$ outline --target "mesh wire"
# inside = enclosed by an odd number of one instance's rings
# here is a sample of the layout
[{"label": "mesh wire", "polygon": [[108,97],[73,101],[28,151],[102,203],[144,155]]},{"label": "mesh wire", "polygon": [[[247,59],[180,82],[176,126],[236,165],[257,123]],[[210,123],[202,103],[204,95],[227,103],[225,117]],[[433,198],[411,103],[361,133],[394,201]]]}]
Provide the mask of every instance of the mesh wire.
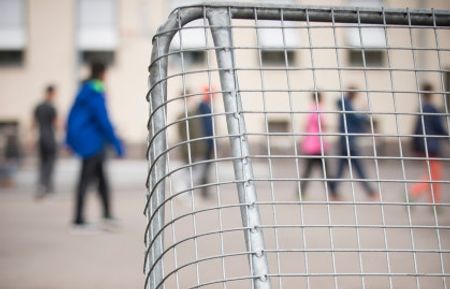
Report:
[{"label": "mesh wire", "polygon": [[[450,62],[450,32],[448,24],[439,22],[450,18],[449,11],[432,11],[343,8],[317,9],[293,6],[277,7],[220,6],[177,8],[154,38],[150,85],[149,156],[148,201],[145,207],[148,223],[145,233],[146,249],[146,288],[448,288],[450,260],[450,232],[448,132],[450,122],[448,81]],[[418,118],[423,129],[429,116],[439,119],[447,134],[428,133],[425,142],[440,141],[441,153],[425,151],[420,155],[410,148]],[[320,136],[320,152],[316,155],[311,176],[305,173],[310,157],[302,145],[311,134]],[[318,119],[319,133],[308,133],[306,121],[319,102],[318,91],[322,101]],[[424,93],[432,93],[437,111],[423,110]],[[354,116],[365,122],[363,131],[354,131],[349,119]],[[223,32],[229,37],[229,48],[218,44],[214,35]],[[352,112],[342,104],[350,94],[355,95]],[[197,109],[201,100],[211,103],[211,112]],[[215,17],[226,17],[226,26],[213,25]],[[221,66],[220,58],[227,54],[232,67]],[[228,75],[235,90],[230,91],[223,81]],[[213,134],[204,135],[205,125],[209,119]],[[431,91],[421,91],[424,81],[432,84]],[[424,194],[412,193],[423,182]],[[344,175],[337,177],[337,169],[342,164]],[[365,175],[359,174],[358,165],[364,167]],[[258,243],[256,235],[264,237],[263,243]],[[213,148],[207,157],[208,142]],[[198,19],[186,26],[187,19]]]}]

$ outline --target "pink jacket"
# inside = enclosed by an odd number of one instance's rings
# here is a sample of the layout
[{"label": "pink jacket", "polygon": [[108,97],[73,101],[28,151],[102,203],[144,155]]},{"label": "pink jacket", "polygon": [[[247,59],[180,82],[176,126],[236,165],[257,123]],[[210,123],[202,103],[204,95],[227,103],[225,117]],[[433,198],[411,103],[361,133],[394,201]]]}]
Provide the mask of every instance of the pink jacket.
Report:
[{"label": "pink jacket", "polygon": [[[328,150],[328,145],[320,134],[321,131],[323,133],[323,127],[325,127],[323,115],[321,113],[321,107],[319,106],[313,105],[312,109],[307,118],[306,127],[305,131],[308,135],[304,136],[303,140],[301,144],[301,150],[304,154],[311,155],[320,155],[322,151],[321,140],[322,138],[324,153]],[[322,128],[320,131],[320,125]]]}]

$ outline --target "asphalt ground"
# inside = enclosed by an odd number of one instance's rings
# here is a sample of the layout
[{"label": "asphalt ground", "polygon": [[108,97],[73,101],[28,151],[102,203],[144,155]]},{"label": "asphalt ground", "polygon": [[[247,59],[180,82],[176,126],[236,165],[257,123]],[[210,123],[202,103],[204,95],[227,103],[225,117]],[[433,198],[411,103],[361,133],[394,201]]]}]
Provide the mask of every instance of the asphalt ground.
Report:
[{"label": "asphalt ground", "polygon": [[[262,181],[255,183],[259,201],[268,203],[260,208],[271,278],[272,288],[449,288],[450,274],[450,207],[442,206],[437,215],[424,199],[412,206],[404,204],[404,184],[395,181],[403,177],[398,163],[382,162],[379,168],[379,177],[387,181],[373,185],[382,191],[382,203],[371,203],[357,183],[343,183],[340,188],[344,202],[327,204],[322,182],[311,182],[303,204],[297,203],[296,183],[284,181],[268,182]],[[78,173],[78,162],[73,159],[58,160],[55,178],[55,194],[38,202],[35,198],[36,173],[33,160],[28,160],[16,175],[14,188],[1,188],[0,198],[0,289],[143,288],[144,232],[146,221],[144,214],[146,162],[138,160],[114,160],[109,162],[109,175],[113,190],[113,212],[120,222],[116,228],[104,227],[101,222],[100,207],[95,191],[91,189],[87,203],[87,218],[95,227],[86,231],[74,230],[70,224],[73,210],[73,193]],[[166,246],[184,240],[164,256],[165,273],[169,275],[165,288],[189,288],[217,280],[239,278],[249,274],[245,245],[235,185],[231,183],[210,189],[210,199],[202,199],[197,193],[193,199],[187,194],[177,197],[166,205],[166,221],[185,215],[164,231]],[[269,164],[262,162],[255,163],[255,176],[263,179],[268,176],[277,179],[295,177],[296,170],[294,162],[280,161]],[[226,182],[233,179],[232,165],[226,163],[212,169],[212,176]],[[202,288],[250,288],[250,281],[230,281],[224,284],[220,282]],[[176,193],[190,179],[189,175],[172,177],[170,194]],[[422,171],[421,165],[407,164],[407,174],[414,178],[419,177]],[[450,203],[449,187],[446,183],[443,187],[443,203]],[[197,210],[225,206],[230,207],[192,214],[192,205]],[[220,233],[191,239],[191,237],[212,231]],[[367,164],[371,178],[376,178],[376,171]],[[444,180],[450,180],[448,165],[444,171]],[[188,263],[212,256],[220,256],[207,261]],[[185,267],[170,275],[175,265]],[[279,205],[270,204],[275,200]]]}]

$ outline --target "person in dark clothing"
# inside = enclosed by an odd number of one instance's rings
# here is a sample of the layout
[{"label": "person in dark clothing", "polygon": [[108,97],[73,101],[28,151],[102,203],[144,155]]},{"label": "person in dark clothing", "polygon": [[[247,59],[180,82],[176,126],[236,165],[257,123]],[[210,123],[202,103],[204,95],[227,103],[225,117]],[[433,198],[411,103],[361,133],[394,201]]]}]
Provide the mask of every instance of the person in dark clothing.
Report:
[{"label": "person in dark clothing", "polygon": [[432,158],[425,162],[423,182],[413,184],[410,190],[411,194],[410,199],[417,198],[424,193],[428,193],[429,201],[433,203],[440,203],[441,195],[441,185],[439,182],[442,177],[442,169],[443,171],[442,161],[438,159],[441,154],[441,144],[442,136],[449,136],[448,130],[444,126],[443,122],[438,110],[432,103],[433,95],[433,88],[431,84],[426,83],[421,86],[422,96],[420,114],[417,118],[414,131],[413,144],[413,150],[417,155],[428,158]]},{"label": "person in dark clothing", "polygon": [[[366,126],[369,120],[366,116],[360,113],[356,113],[352,103],[357,96],[356,87],[349,87],[348,94],[338,101],[337,104],[338,109],[342,112],[339,117],[339,131],[340,135],[338,143],[339,147],[339,155],[345,157],[350,157],[351,163],[351,167],[356,170],[356,173],[360,179],[366,179],[366,175],[361,160],[357,158],[360,154],[357,139],[359,134],[366,131]],[[342,178],[344,173],[344,169],[348,162],[347,158],[339,158],[337,172],[335,178],[338,179]],[[380,197],[378,195],[365,180],[362,183],[364,189],[371,199],[376,200]],[[333,181],[329,184],[333,192],[337,192],[337,187],[339,182]]]},{"label": "person in dark clothing", "polygon": [[110,193],[109,186],[104,166],[107,145],[111,144],[120,158],[124,155],[124,150],[121,142],[117,136],[114,130],[106,109],[104,81],[105,80],[106,68],[103,64],[95,63],[91,67],[91,75],[89,79],[84,82],[78,92],[74,102],[71,108],[67,122],[67,130],[66,143],[74,152],[82,158],[81,170],[76,191],[76,197],[75,216],[73,221],[75,225],[85,225],[85,221],[83,211],[86,192],[92,181],[97,181],[99,194],[103,207],[103,217],[106,222],[110,222],[114,220],[111,213],[110,204]]},{"label": "person in dark clothing", "polygon": [[0,127],[0,188],[4,188],[13,187],[15,184],[14,180],[14,176],[17,170],[20,165],[22,156],[20,143],[19,141],[17,129],[17,123],[12,123],[8,124],[2,124]]},{"label": "person in dark clothing", "polygon": [[56,93],[56,88],[52,85],[48,85],[45,91],[44,101],[37,106],[34,111],[34,124],[37,125],[39,134],[38,141],[39,159],[40,163],[39,168],[39,186],[37,195],[38,199],[54,191],[53,190],[53,174],[57,151],[57,144],[55,135],[57,118],[57,112],[53,104]]},{"label": "person in dark clothing", "polygon": [[[192,96],[187,99],[187,112],[181,112],[177,118],[180,122],[178,124],[178,133],[181,141],[186,143],[181,146],[181,155],[182,159],[186,164],[193,163],[200,160],[203,160],[205,156],[205,151],[208,151],[207,142],[203,140],[204,134],[203,118],[197,117],[199,114],[199,109],[196,103],[192,104]],[[188,90],[185,94],[189,94]]]},{"label": "person in dark clothing", "polygon": [[[198,106],[198,114],[202,116],[200,119],[202,124],[203,132],[203,137],[207,139],[204,140],[205,144],[205,147],[203,159],[207,161],[211,160],[213,156],[214,147],[213,142],[213,123],[211,105],[212,96],[213,96],[210,92],[208,87],[203,87],[203,97],[201,101]],[[203,170],[201,176],[201,184],[207,184],[209,177],[209,169],[211,165],[211,162],[206,162],[203,167]],[[208,191],[208,187],[203,187],[201,192],[203,197],[205,198],[209,197]]]},{"label": "person in dark clothing", "polygon": [[[213,156],[214,149],[213,136],[213,123],[211,105],[211,101],[212,95],[208,87],[204,87],[202,98],[198,103],[194,103],[190,96],[188,99],[189,104],[187,114],[181,113],[178,117],[180,121],[178,125],[178,131],[180,138],[180,140],[187,143],[181,146],[182,158],[186,164],[193,164],[199,162],[205,162],[194,166],[194,175],[196,176],[194,180],[195,185],[203,185],[209,183],[209,169],[211,165],[209,161]],[[201,195],[204,199],[209,197],[207,185],[201,188]]]}]

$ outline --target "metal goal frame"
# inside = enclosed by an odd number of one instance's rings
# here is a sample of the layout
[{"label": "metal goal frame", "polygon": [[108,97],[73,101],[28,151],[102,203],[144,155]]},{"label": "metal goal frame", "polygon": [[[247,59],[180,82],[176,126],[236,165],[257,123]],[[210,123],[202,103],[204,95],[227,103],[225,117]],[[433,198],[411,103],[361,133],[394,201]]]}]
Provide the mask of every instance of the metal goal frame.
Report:
[{"label": "metal goal frame", "polygon": [[[252,286],[256,289],[271,288],[271,273],[269,269],[259,209],[260,205],[254,179],[254,174],[246,126],[240,96],[240,91],[235,64],[231,19],[262,20],[274,20],[302,22],[306,24],[316,22],[354,24],[358,27],[365,25],[377,25],[381,26],[396,25],[410,27],[428,27],[435,29],[442,27],[450,28],[450,11],[428,10],[340,7],[309,7],[293,5],[285,5],[222,3],[207,4],[207,3],[179,8],[172,12],[165,23],[161,25],[153,39],[153,47],[150,67],[149,90],[147,96],[150,106],[150,116],[148,124],[149,135],[147,156],[148,160],[147,199],[145,210],[148,221],[145,231],[145,240],[146,248],[144,270],[146,278],[145,289],[165,288],[165,279],[180,268],[176,268],[171,272],[164,272],[164,260],[167,250],[178,244],[165,245],[164,234],[168,227],[165,221],[165,208],[168,204],[167,187],[166,180],[169,175],[167,154],[172,148],[168,145],[167,128],[172,124],[167,121],[167,105],[168,59],[171,54],[170,45],[175,35],[189,23],[198,19],[204,19],[205,29],[210,30],[217,62],[221,88],[216,92],[222,95],[225,111],[230,149],[234,171],[236,189],[239,197],[243,232],[245,236],[248,260],[251,273],[247,278],[252,280]],[[447,288],[449,273],[448,268],[444,268],[442,254],[450,253],[439,244],[436,252],[441,254],[442,270],[436,273],[430,273],[430,276],[442,277],[444,288]],[[449,229],[448,226],[435,224],[436,230]],[[218,283],[228,282],[225,275]],[[448,111],[444,114],[448,123],[449,116]],[[200,261],[193,259],[191,265]],[[198,288],[209,284],[198,284]],[[306,277],[308,273],[297,275]]]}]

